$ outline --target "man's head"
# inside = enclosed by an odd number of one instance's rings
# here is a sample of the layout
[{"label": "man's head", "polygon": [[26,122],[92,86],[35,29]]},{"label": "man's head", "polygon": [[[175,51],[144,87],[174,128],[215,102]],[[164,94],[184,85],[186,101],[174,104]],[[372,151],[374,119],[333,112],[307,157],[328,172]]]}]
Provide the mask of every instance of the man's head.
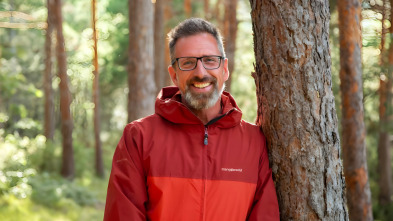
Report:
[{"label": "man's head", "polygon": [[174,84],[179,87],[183,99],[188,106],[197,110],[207,109],[215,105],[218,101],[225,87],[224,82],[228,79],[229,74],[221,37],[218,30],[211,24],[203,19],[195,18],[190,18],[181,23],[168,34],[170,42],[169,44],[171,53],[172,65],[167,68]]}]

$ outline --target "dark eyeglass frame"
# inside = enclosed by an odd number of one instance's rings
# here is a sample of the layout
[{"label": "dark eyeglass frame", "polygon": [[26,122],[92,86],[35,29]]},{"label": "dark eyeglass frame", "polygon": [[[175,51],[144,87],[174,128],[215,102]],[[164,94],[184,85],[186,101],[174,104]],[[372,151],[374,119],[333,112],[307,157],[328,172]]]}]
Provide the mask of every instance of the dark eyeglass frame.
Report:
[{"label": "dark eyeglass frame", "polygon": [[[221,61],[225,59],[225,57],[216,55],[208,55],[210,56],[194,57],[181,57],[175,58],[171,65],[175,65],[174,64],[176,61],[178,65],[177,65],[180,70],[185,71],[189,71],[193,70],[197,67],[198,61],[199,60],[201,60],[202,66],[207,70],[211,70],[218,69],[221,65]],[[195,66],[191,69],[183,69],[181,68],[179,63],[178,60],[182,58],[196,58]],[[219,64],[217,68],[206,68],[202,59],[208,57],[212,57],[219,58]]]}]

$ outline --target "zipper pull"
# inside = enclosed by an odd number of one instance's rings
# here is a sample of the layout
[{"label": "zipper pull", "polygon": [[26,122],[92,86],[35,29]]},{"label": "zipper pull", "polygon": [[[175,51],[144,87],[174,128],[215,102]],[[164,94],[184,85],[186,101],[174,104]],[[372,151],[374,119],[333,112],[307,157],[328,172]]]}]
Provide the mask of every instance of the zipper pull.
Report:
[{"label": "zipper pull", "polygon": [[204,141],[204,145],[208,145],[208,136],[207,127],[205,127]]}]

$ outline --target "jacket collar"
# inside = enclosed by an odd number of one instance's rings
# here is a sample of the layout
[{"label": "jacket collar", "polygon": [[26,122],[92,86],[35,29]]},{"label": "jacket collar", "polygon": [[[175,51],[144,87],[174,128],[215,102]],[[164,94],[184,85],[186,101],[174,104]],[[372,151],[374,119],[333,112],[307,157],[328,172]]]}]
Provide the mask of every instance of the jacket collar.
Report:
[{"label": "jacket collar", "polygon": [[[203,124],[181,101],[181,96],[180,92],[178,88],[174,86],[169,87],[164,87],[159,94],[156,100],[155,107],[155,112],[162,117],[169,121],[173,123],[180,124]],[[223,128],[229,128],[237,125],[240,123],[242,114],[233,97],[229,93],[224,91],[221,97],[221,100],[223,108],[223,113],[225,116],[212,125]]]}]

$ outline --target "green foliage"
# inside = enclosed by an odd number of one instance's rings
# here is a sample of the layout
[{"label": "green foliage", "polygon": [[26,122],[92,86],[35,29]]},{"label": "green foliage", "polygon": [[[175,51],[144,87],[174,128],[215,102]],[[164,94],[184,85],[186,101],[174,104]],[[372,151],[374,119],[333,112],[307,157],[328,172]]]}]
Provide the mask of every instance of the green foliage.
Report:
[{"label": "green foliage", "polygon": [[69,181],[59,177],[50,176],[48,173],[43,173],[42,175],[38,175],[31,178],[29,182],[33,189],[31,197],[32,200],[48,207],[61,207],[68,199],[71,200],[77,204],[82,206],[87,205],[94,205],[97,201],[93,195],[86,187],[80,186],[75,183]]}]

